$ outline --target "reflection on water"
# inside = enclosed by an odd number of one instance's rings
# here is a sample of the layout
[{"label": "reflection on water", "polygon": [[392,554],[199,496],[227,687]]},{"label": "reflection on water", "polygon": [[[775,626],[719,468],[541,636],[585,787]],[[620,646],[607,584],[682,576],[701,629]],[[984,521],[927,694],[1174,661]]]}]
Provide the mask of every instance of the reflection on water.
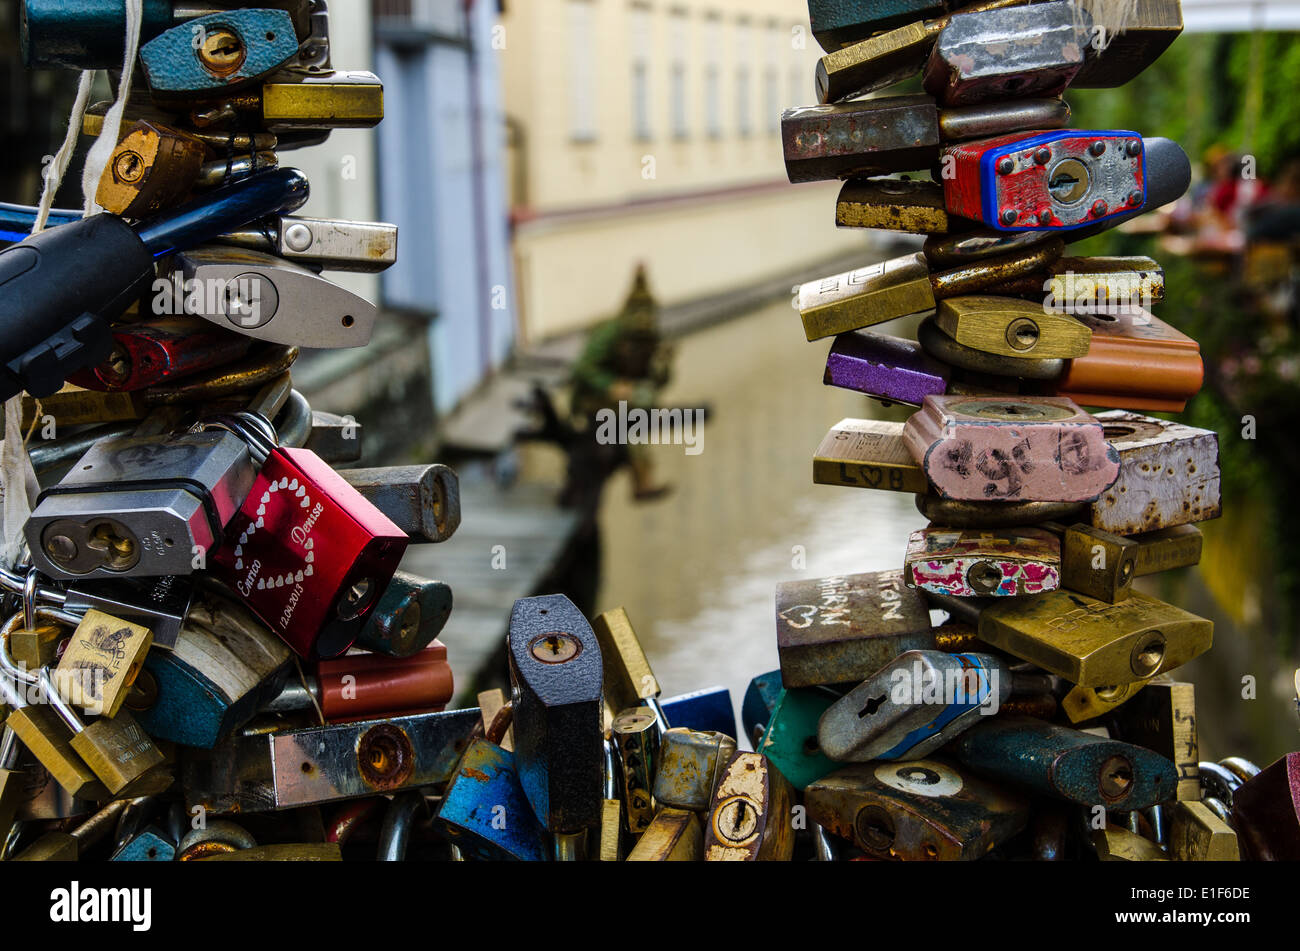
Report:
[{"label": "reflection on water", "polygon": [[[659,471],[677,490],[663,501],[634,506],[625,472],[607,486],[601,510],[604,552],[598,610],[625,605],[667,696],[719,683],[728,687],[737,706],[751,677],[777,667],[773,590],[779,581],[899,567],[909,532],[925,524],[910,495],[812,484],[812,453],[828,428],[844,416],[906,417],[907,408],[884,409],[876,402],[820,383],[829,341],[808,344],[788,302],[780,301],[742,318],[692,334],[679,343],[674,382],[664,394],[663,405],[711,406],[701,454],[689,457],[678,445],[654,449]],[[1279,657],[1257,601],[1267,602],[1270,591],[1255,591],[1223,612],[1211,601],[1212,589],[1194,572],[1176,572],[1141,582],[1150,593],[1218,621],[1215,649],[1181,670],[1178,677],[1196,682],[1203,753],[1217,758],[1237,752],[1265,763],[1300,745],[1290,683],[1297,661]],[[1239,568],[1242,556],[1265,557],[1251,548],[1251,525],[1269,516],[1258,499],[1235,507],[1226,502],[1226,517],[1206,526],[1206,565],[1221,575],[1225,565],[1238,565],[1237,577],[1251,576]],[[1242,676],[1256,679],[1257,699],[1242,699]]]}]

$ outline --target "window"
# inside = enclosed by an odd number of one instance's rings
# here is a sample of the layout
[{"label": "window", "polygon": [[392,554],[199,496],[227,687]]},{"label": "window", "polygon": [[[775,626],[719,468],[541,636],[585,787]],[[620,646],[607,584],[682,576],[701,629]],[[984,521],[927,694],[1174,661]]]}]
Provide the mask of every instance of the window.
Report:
[{"label": "window", "polygon": [[704,91],[707,134],[713,138],[722,138],[721,87],[721,52],[722,32],[721,21],[714,15],[706,20],[704,32],[704,52],[705,60],[704,81],[705,87]]},{"label": "window", "polygon": [[[778,23],[768,23],[766,31],[766,51],[764,71],[764,97],[765,129],[770,135],[780,134],[780,117],[785,105],[782,101],[781,88],[781,50],[783,37]],[[792,101],[791,106],[797,104]]]},{"label": "window", "polygon": [[651,12],[642,7],[633,7],[630,11],[630,50],[633,132],[638,141],[648,141],[653,137],[651,116],[650,87]]},{"label": "window", "polygon": [[748,137],[753,132],[753,110],[751,96],[751,87],[753,66],[752,37],[752,30],[748,21],[739,21],[736,26],[736,74],[736,83],[735,94],[736,98],[737,130],[742,137]]},{"label": "window", "polygon": [[688,111],[687,74],[689,55],[688,45],[689,25],[684,11],[674,10],[670,18],[670,91],[672,132],[675,138],[683,139],[688,137],[690,123]]},{"label": "window", "polygon": [[596,140],[595,95],[596,84],[594,55],[595,48],[593,4],[586,0],[568,0],[569,77],[570,91],[570,137],[577,142],[591,142]]}]

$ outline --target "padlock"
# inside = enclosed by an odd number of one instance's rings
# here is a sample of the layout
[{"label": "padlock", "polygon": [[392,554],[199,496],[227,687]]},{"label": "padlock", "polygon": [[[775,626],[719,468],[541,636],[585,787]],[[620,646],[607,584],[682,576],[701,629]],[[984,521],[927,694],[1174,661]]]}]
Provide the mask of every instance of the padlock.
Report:
[{"label": "padlock", "polygon": [[337,128],[373,128],[384,116],[384,87],[376,75],[364,70],[340,70],[318,69],[313,71],[286,70],[272,76],[254,89],[222,98],[217,107],[205,107],[200,102],[189,116],[190,122],[200,129],[239,127],[251,122],[265,131],[277,133],[284,142],[286,134],[310,130],[331,130]]},{"label": "padlock", "polygon": [[941,300],[935,312],[934,325],[960,345],[983,352],[1008,357],[1043,359],[1071,359],[1088,355],[1092,333],[1089,325],[1064,313],[1053,313],[1045,306],[1014,298],[973,295]]},{"label": "padlock", "polygon": [[97,442],[62,481],[45,489],[24,528],[34,565],[44,573],[59,580],[189,574],[196,570],[196,553],[216,547],[257,477],[245,441],[230,433],[200,432],[177,436],[135,437]]},{"label": "padlock", "polygon": [[[74,615],[53,609],[37,607],[34,598],[28,598],[24,604],[24,610],[11,617],[0,631],[0,636],[6,640],[9,654],[17,664],[27,670],[53,665],[58,659],[60,645],[69,637],[68,630],[58,622],[75,626],[79,619]],[[28,576],[31,588],[35,589],[35,569]]]},{"label": "padlock", "polygon": [[[940,362],[970,374],[979,374],[991,381],[1000,378],[1052,381],[1059,379],[1066,370],[1068,361],[1061,359],[1015,356],[976,349],[959,343],[938,327],[936,316],[932,314],[923,319],[917,328],[917,340],[924,352]],[[992,388],[986,384],[969,395],[988,395]],[[956,387],[950,382],[949,392],[956,395]]]},{"label": "padlock", "polygon": [[389,223],[282,215],[217,237],[213,243],[234,245],[270,254],[313,269],[375,273],[385,270],[396,262],[398,227]]},{"label": "padlock", "polygon": [[521,784],[537,818],[554,837],[557,857],[572,858],[581,854],[583,834],[601,821],[603,748],[601,696],[603,655],[593,630],[576,606],[563,594],[519,599],[512,609],[508,640],[511,680],[517,691],[514,701],[515,757]]},{"label": "padlock", "polygon": [[6,836],[15,822],[19,807],[25,796],[23,772],[18,769],[19,740],[14,731],[0,722],[0,842]]},{"label": "padlock", "polygon": [[1061,579],[1061,543],[1048,532],[1034,528],[962,531],[931,527],[913,532],[910,536],[904,562],[904,579],[908,587],[960,597],[1011,597],[1037,594],[1058,589]]},{"label": "padlock", "polygon": [[1179,775],[1173,763],[1157,753],[1134,744],[1110,740],[1029,717],[1007,716],[984,718],[959,735],[949,750],[967,768],[992,780],[1019,786],[1038,794],[1086,805],[1101,805],[1120,812],[1145,809],[1174,797]]},{"label": "padlock", "polygon": [[694,811],[664,807],[658,812],[625,860],[630,862],[651,861],[700,861],[703,854],[703,834],[699,818]]},{"label": "padlock", "polygon": [[117,715],[142,668],[152,643],[152,633],[148,628],[93,610],[87,613],[72,633],[67,646],[53,672],[53,682],[64,700],[89,714],[113,718]]},{"label": "padlock", "polygon": [[317,662],[314,671],[288,681],[279,693],[260,707],[262,713],[285,713],[308,710],[318,711],[326,723],[344,723],[380,717],[396,717],[443,710],[454,694],[454,681],[445,646],[437,640],[414,656],[399,659],[382,655],[355,653]]},{"label": "padlock", "polygon": [[246,604],[303,658],[329,658],[343,653],[354,642],[380,594],[392,577],[408,543],[403,532],[309,450],[278,447],[268,424],[261,418],[242,413],[213,416],[203,426],[220,427],[241,436],[261,469],[237,514],[228,527],[225,543],[210,556],[213,572],[242,596]]},{"label": "padlock", "polygon": [[545,834],[522,791],[512,754],[482,738],[472,740],[463,755],[436,810],[435,823],[441,832],[463,852],[476,858],[487,860],[545,861],[550,857]]},{"label": "padlock", "polygon": [[781,670],[777,669],[752,678],[743,699],[741,715],[744,735],[756,749],[768,727],[774,709],[784,689],[781,677]]},{"label": "padlock", "polygon": [[623,807],[622,812],[629,835],[638,836],[645,832],[655,815],[655,804],[653,796],[654,778],[659,770],[661,725],[653,712],[648,707],[633,707],[621,711],[612,721],[610,732],[622,778],[621,784]]},{"label": "padlock", "polygon": [[370,469],[349,469],[339,473],[343,479],[405,532],[412,541],[441,542],[451,537],[459,526],[461,518],[459,480],[454,470],[440,463]]},{"label": "padlock", "polygon": [[975,625],[979,639],[1073,683],[1093,687],[1110,687],[1148,680],[1165,670],[1172,670],[1210,649],[1214,623],[1137,592],[1122,602],[1111,604],[1061,589],[1031,598],[971,599],[929,594],[929,600],[958,619]]},{"label": "padlock", "polygon": [[115,850],[109,861],[131,861],[170,862],[175,860],[177,853],[177,842],[167,833],[159,827],[151,825],[141,830]]},{"label": "padlock", "polygon": [[1132,316],[1164,301],[1164,271],[1154,259],[1138,256],[1108,256],[1104,257],[1062,257],[1038,274],[1017,278],[990,289],[992,293],[1022,296],[1040,302],[1046,311],[1077,316],[1114,318],[1124,315]]},{"label": "padlock", "polygon": [[1094,500],[1117,480],[1120,457],[1104,438],[1103,425],[1069,400],[1048,397],[1004,399],[958,396],[930,396],[904,426],[904,441],[940,496],[969,501],[1023,501],[1074,502]]},{"label": "padlock", "polygon": [[[513,753],[513,705],[507,698],[505,691],[500,689],[494,689],[479,692],[476,697],[480,710],[480,729],[485,737],[501,746],[503,750]],[[497,717],[504,719],[508,716],[510,722],[501,730],[502,723]],[[496,738],[493,728],[495,726],[501,737]]]},{"label": "padlock", "polygon": [[927,169],[938,161],[942,143],[991,137],[1011,132],[1059,128],[1069,125],[1070,107],[1058,99],[1028,99],[954,109],[940,108],[934,99],[924,94],[875,98],[836,105],[803,106],[786,110],[780,119],[787,176],[793,184]]},{"label": "padlock", "polygon": [[660,706],[664,720],[668,723],[694,730],[718,732],[730,736],[738,736],[735,711],[728,688],[720,686],[713,686],[662,700]]},{"label": "padlock", "polygon": [[184,304],[183,312],[252,338],[286,345],[333,349],[362,347],[369,343],[377,315],[375,305],[302,266],[263,252],[209,245],[184,252],[176,257],[169,280],[182,291],[174,297]]},{"label": "padlock", "polygon": [[1012,693],[1012,672],[1005,662],[991,655],[968,653],[951,654],[930,650],[905,651],[824,710],[817,729],[818,746],[825,755],[836,762],[863,762],[874,760],[921,759],[984,718],[993,714]]},{"label": "padlock", "polygon": [[1040,502],[970,501],[942,498],[933,491],[916,495],[916,508],[931,523],[958,529],[994,529],[1036,525],[1053,520],[1069,520],[1087,512],[1087,503],[1059,502]]},{"label": "padlock", "polygon": [[114,392],[130,392],[177,380],[239,360],[248,354],[252,342],[250,338],[214,327],[202,321],[179,318],[164,318],[116,326],[113,331],[113,348],[107,359],[97,365],[69,375],[69,383],[87,389]]},{"label": "padlock", "polygon": [[844,767],[808,787],[804,796],[809,818],[833,834],[847,840],[873,857],[910,861],[979,859],[1023,830],[1029,821],[1029,801],[1015,790],[989,783],[945,759],[936,758],[898,763],[869,763]]},{"label": "padlock", "polygon": [[909,233],[943,235],[948,233],[951,222],[945,206],[942,185],[931,181],[885,178],[849,179],[841,189],[836,204],[836,226],[843,228],[882,229]]},{"label": "padlock", "polygon": [[941,0],[808,0],[809,16],[813,35],[824,50],[830,52],[867,38],[874,33],[906,24],[915,20],[944,13],[947,5]]},{"label": "padlock", "polygon": [[1100,861],[1135,861],[1140,862],[1169,861],[1170,857],[1162,850],[1159,844],[1148,838],[1118,826],[1108,824],[1105,828],[1093,830],[1091,834],[1092,844]]},{"label": "padlock", "polygon": [[916,342],[879,333],[859,331],[837,335],[828,354],[823,384],[854,390],[887,402],[919,406],[926,395],[946,393],[950,368],[928,356]]},{"label": "padlock", "polygon": [[1074,4],[1066,0],[953,16],[937,37],[923,71],[923,88],[946,106],[963,106],[987,101],[1038,96],[1057,96],[1064,92],[1084,64],[1084,52],[1091,38]]},{"label": "padlock", "polygon": [[1075,685],[1061,698],[1060,707],[1070,722],[1077,725],[1093,721],[1117,708],[1137,695],[1147,685],[1143,680],[1134,683],[1105,687],[1086,687]]},{"label": "padlock", "polygon": [[[1181,7],[1178,0],[1163,0],[1123,8],[1122,24],[1113,23],[1114,12],[1094,0],[1083,0],[1077,5],[1084,20],[1084,35],[1090,39],[1084,51],[1084,63],[1071,84],[1076,88],[1113,88],[1125,84],[1157,58],[1182,31]],[[816,84],[819,101],[826,102],[855,98],[902,81],[923,68],[937,37],[955,16],[951,13],[931,19],[917,21],[869,37],[822,57],[817,65]],[[973,18],[982,12],[1020,6],[1025,0],[985,0],[964,5],[961,14]]]},{"label": "padlock", "polygon": [[182,862],[203,860],[215,855],[232,853],[257,847],[257,840],[241,825],[229,820],[215,819],[190,830],[179,840],[176,860]]},{"label": "padlock", "polygon": [[933,635],[928,605],[920,593],[907,587],[899,570],[780,583],[776,591],[777,646],[784,688],[861,682],[905,650],[930,648]]},{"label": "padlock", "polygon": [[739,752],[734,754],[717,783],[704,833],[703,849],[705,861],[789,861],[794,851],[793,790],[788,781],[760,753]]},{"label": "padlock", "polygon": [[1172,803],[1169,808],[1169,846],[1173,859],[1181,861],[1238,861],[1240,857],[1237,835],[1232,827],[1203,803],[1195,800],[1185,801],[1180,800]]},{"label": "padlock", "polygon": [[201,98],[222,95],[256,83],[298,58],[299,43],[292,18],[282,9],[234,9],[202,16],[167,30],[142,45],[139,50],[140,63],[152,98],[163,101],[176,97]]},{"label": "padlock", "polygon": [[1117,738],[1152,750],[1174,763],[1178,777],[1175,797],[1179,800],[1193,801],[1201,798],[1199,765],[1199,745],[1196,721],[1195,694],[1193,684],[1162,676],[1154,679],[1115,710],[1108,720]]},{"label": "padlock", "polygon": [[1258,861],[1294,861],[1300,858],[1300,753],[1294,752],[1285,755],[1240,785],[1231,795],[1231,824],[1237,835],[1242,859]]},{"label": "padlock", "polygon": [[[3,725],[13,732],[56,782],[74,799],[95,800],[107,799],[111,797],[103,783],[70,745],[71,731],[50,707],[35,697],[33,702],[26,702],[22,694],[28,691],[26,680],[11,681],[4,673],[0,673],[0,699],[10,708]],[[7,653],[0,648],[0,655]]]},{"label": "padlock", "polygon": [[180,129],[140,119],[133,124],[111,154],[98,185],[95,197],[96,202],[107,211],[128,218],[143,218],[181,202],[191,191],[200,175],[200,169],[210,153],[204,142]]},{"label": "padlock", "polygon": [[429,580],[400,570],[395,573],[367,619],[354,645],[360,649],[399,658],[415,656],[433,643],[449,619],[453,603],[452,589],[445,582]]},{"label": "padlock", "polygon": [[359,461],[362,455],[364,428],[349,417],[314,410],[311,416],[311,430],[302,447],[313,451],[330,464],[353,463]]},{"label": "padlock", "polygon": [[904,424],[886,421],[845,418],[830,429],[817,448],[813,463],[813,482],[819,484],[863,487],[911,493],[925,493],[930,486],[922,469],[915,461],[903,440]]},{"label": "padlock", "polygon": [[7,399],[23,389],[39,399],[57,391],[68,373],[101,362],[112,350],[108,324],[146,292],[154,278],[153,257],[190,247],[261,216],[295,209],[307,200],[306,178],[295,169],[278,169],[229,184],[131,226],[112,214],[100,214],[48,229],[0,251],[0,277],[7,290],[0,304],[0,320],[7,332],[0,358],[0,398]]},{"label": "padlock", "polygon": [[769,720],[758,742],[754,744],[755,751],[762,754],[797,790],[803,790],[806,786],[836,769],[837,765],[821,749],[818,738],[818,723],[826,710],[839,700],[839,694],[824,687],[782,689],[772,709]]},{"label": "padlock", "polygon": [[48,833],[13,857],[12,861],[77,861],[84,849],[88,849],[111,834],[121,815],[129,807],[129,799],[118,799],[105,805],[71,831],[54,831]]},{"label": "padlock", "polygon": [[127,711],[120,711],[114,718],[100,717],[87,726],[59,695],[47,667],[37,674],[43,695],[58,717],[73,733],[68,742],[74,752],[81,757],[113,796],[133,796],[146,791],[159,792],[171,784],[171,778],[164,770],[154,769],[163,765],[164,756],[151,739]]},{"label": "padlock", "polygon": [[250,728],[227,739],[210,751],[187,749],[181,761],[182,786],[188,811],[200,805],[210,813],[256,813],[382,795],[449,782],[480,718],[477,708],[266,732]]},{"label": "padlock", "polygon": [[620,607],[605,612],[593,618],[591,625],[599,644],[603,663],[603,686],[606,721],[612,721],[617,713],[643,705],[649,708],[659,722],[660,733],[669,726],[662,718],[659,702],[660,686],[633,628],[625,610]]},{"label": "padlock", "polygon": [[1141,577],[1179,568],[1194,566],[1200,563],[1203,544],[1202,534],[1195,525],[1186,524],[1129,536],[1129,540],[1138,543],[1135,575]]},{"label": "padlock", "polygon": [[945,205],[950,213],[981,222],[996,230],[1067,229],[1094,224],[1147,205],[1143,140],[1137,133],[1124,131],[1064,130],[1002,136],[944,147],[942,156],[952,173],[944,179]]},{"label": "padlock", "polygon": [[603,743],[604,758],[603,781],[603,798],[601,804],[601,817],[598,830],[597,860],[604,862],[622,862],[624,850],[624,835],[623,800],[619,797],[618,784],[621,769],[617,764],[612,739],[607,735]]},{"label": "padlock", "polygon": [[1060,539],[1061,553],[1061,587],[1110,603],[1115,603],[1126,599],[1132,591],[1132,583],[1136,576],[1140,542],[1121,537],[1085,524],[1078,524],[1067,527],[1058,523],[1047,523],[1042,527]]},{"label": "padlock", "polygon": [[859,329],[935,308],[938,299],[974,293],[989,285],[1040,269],[1062,253],[1063,243],[1049,242],[1025,252],[978,261],[962,268],[932,273],[923,254],[911,254],[801,285],[798,292],[798,307],[806,336],[810,341]]},{"label": "padlock", "polygon": [[1218,433],[1120,410],[1098,414],[1096,420],[1104,427],[1107,440],[1118,454],[1120,465],[1118,479],[1092,504],[1090,520],[1094,526],[1118,535],[1129,535],[1217,518],[1221,511]]},{"label": "padlock", "polygon": [[1083,405],[1162,412],[1181,412],[1190,398],[1200,391],[1204,377],[1204,366],[1197,342],[1140,308],[1131,313],[1121,314],[1114,320],[1080,317],[1093,333],[1088,354],[1069,361],[1059,376],[1039,388],[1046,392],[1067,397]]},{"label": "padlock", "polygon": [[713,795],[737,748],[736,742],[732,737],[718,733],[707,733],[681,728],[671,728],[660,737],[658,761],[655,765],[653,799],[658,805],[700,812],[708,810],[713,802]]}]

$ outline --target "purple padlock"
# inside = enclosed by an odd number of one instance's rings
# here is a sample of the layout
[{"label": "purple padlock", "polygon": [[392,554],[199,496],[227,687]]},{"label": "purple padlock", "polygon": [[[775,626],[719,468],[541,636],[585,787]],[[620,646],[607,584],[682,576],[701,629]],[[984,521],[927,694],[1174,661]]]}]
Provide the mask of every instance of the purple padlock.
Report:
[{"label": "purple padlock", "polygon": [[887,401],[919,406],[927,395],[941,395],[946,393],[950,369],[925,353],[916,341],[863,330],[837,335],[828,354],[824,379],[825,384],[853,390]]}]

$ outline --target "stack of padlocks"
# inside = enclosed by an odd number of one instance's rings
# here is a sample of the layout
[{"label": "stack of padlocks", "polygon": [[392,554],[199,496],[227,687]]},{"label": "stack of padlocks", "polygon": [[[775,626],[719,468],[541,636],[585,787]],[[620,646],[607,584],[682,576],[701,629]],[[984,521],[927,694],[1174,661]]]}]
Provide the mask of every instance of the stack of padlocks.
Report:
[{"label": "stack of padlocks", "polygon": [[[1258,770],[1239,759],[1198,766],[1192,686],[1167,675],[1211,645],[1212,623],[1133,589],[1134,578],[1198,563],[1202,539],[1195,523],[1221,514],[1217,435],[1135,411],[1179,412],[1202,385],[1198,345],[1148,310],[1162,299],[1163,272],[1150,258],[1065,257],[1066,246],[1180,197],[1189,183],[1189,162],[1175,143],[1129,131],[1071,129],[1067,87],[1120,87],[1155,59],[1182,30],[1179,0],[1105,5],[1086,2],[880,3],[809,0],[814,31],[828,51],[817,68],[820,105],[786,111],[782,135],[791,182],[845,179],[836,207],[839,225],[924,234],[923,251],[802,286],[797,301],[808,341],[833,336],[824,382],[918,409],[904,424],[846,418],[830,430],[815,453],[814,482],[914,493],[928,526],[911,534],[900,569],[782,584],[776,596],[780,669],[753,681],[745,712],[758,748],[803,797],[809,819],[869,857],[969,860],[980,856],[1237,859],[1230,791]],[[924,315],[913,340],[863,329],[908,315]],[[920,73],[925,94],[858,98]],[[933,628],[931,609],[947,612],[948,622]],[[921,170],[930,179],[884,177]]]}]

